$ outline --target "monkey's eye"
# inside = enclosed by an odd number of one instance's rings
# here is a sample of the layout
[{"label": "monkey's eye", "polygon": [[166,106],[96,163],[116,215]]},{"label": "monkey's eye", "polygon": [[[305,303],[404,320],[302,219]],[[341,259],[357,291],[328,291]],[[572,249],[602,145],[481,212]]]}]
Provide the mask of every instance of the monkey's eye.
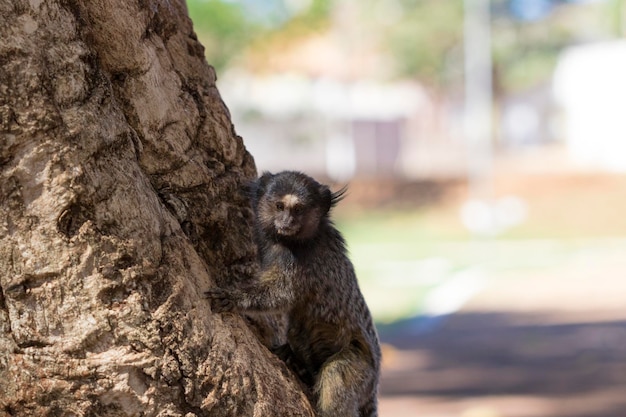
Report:
[{"label": "monkey's eye", "polygon": [[296,215],[302,214],[303,210],[304,212],[303,206],[299,205],[295,205],[293,209],[294,214],[298,214]]},{"label": "monkey's eye", "polygon": [[275,204],[277,210],[282,211],[285,209],[285,206],[283,202],[276,202],[276,206]]}]

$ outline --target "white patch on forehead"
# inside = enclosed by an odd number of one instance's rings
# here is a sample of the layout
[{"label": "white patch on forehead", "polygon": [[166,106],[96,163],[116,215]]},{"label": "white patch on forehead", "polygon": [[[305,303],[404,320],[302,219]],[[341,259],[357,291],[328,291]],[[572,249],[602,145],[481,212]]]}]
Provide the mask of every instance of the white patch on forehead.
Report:
[{"label": "white patch on forehead", "polygon": [[299,198],[295,195],[291,194],[287,194],[282,197],[281,201],[285,204],[286,207],[293,207],[296,205],[300,202]]}]

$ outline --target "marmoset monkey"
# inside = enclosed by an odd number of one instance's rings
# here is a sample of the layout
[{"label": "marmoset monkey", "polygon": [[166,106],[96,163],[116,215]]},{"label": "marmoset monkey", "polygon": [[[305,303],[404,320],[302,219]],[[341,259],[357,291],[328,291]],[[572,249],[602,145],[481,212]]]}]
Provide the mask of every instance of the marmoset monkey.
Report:
[{"label": "marmoset monkey", "polygon": [[377,334],[368,308],[359,288],[353,266],[346,253],[345,241],[330,219],[328,211],[344,197],[345,189],[332,193],[328,187],[299,172],[285,171],[277,174],[265,173],[252,186],[252,203],[255,214],[255,238],[259,249],[260,269],[258,280],[250,287],[238,289],[213,289],[206,292],[214,312],[235,309],[244,312],[285,312],[288,318],[287,344],[277,350],[297,363],[298,373],[311,390],[318,417],[377,417],[377,392],[381,354]]}]

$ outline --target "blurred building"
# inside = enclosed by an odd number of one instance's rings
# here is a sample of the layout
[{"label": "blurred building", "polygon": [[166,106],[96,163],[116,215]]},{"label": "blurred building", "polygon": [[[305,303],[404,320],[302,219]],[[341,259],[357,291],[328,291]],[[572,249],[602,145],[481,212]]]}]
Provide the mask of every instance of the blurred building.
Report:
[{"label": "blurred building", "polygon": [[230,72],[220,86],[224,99],[231,110],[237,130],[254,156],[260,170],[298,169],[344,181],[353,177],[402,178],[441,177],[446,178],[464,176],[465,168],[463,142],[459,132],[449,129],[451,117],[460,119],[460,113],[454,114],[445,103],[432,99],[418,82],[410,81],[380,83],[369,81],[349,81],[330,78],[311,78],[304,75],[284,74],[257,76],[240,72]]},{"label": "blurred building", "polygon": [[[258,65],[243,65],[248,70],[234,69],[221,77],[219,88],[231,112],[238,133],[243,137],[247,147],[254,156],[260,170],[298,169],[342,181],[355,177],[364,178],[410,179],[437,176],[454,178],[465,175],[464,148],[460,129],[456,131],[449,126],[461,126],[461,112],[451,112],[448,103],[431,95],[420,83],[410,80],[388,82],[376,81],[389,79],[389,63],[372,31],[362,27],[354,20],[357,2],[341,2],[335,12],[334,23],[330,29],[281,46],[280,52]],[[251,71],[258,66],[262,71]]]},{"label": "blurred building", "polygon": [[571,159],[581,167],[621,172],[626,172],[626,39],[597,43],[567,48],[560,57],[554,76],[554,96],[562,112],[563,118],[563,136]]},{"label": "blurred building", "polygon": [[[332,37],[315,39],[277,57],[271,72],[263,74],[234,69],[220,78],[220,90],[231,112],[235,126],[253,155],[260,170],[296,169],[342,181],[354,178],[383,178],[401,180],[466,178],[469,154],[463,132],[463,101],[460,96],[453,99],[433,95],[418,82],[410,80],[387,82],[373,81],[382,78],[370,71],[381,66],[375,53],[369,50],[351,57],[341,53],[345,46]],[[514,170],[541,172],[570,172],[581,169],[626,171],[626,120],[623,116],[626,100],[626,40],[571,47],[562,53],[552,80],[506,97],[499,97],[499,108],[495,114],[496,136],[493,141],[500,167],[505,165]]]}]

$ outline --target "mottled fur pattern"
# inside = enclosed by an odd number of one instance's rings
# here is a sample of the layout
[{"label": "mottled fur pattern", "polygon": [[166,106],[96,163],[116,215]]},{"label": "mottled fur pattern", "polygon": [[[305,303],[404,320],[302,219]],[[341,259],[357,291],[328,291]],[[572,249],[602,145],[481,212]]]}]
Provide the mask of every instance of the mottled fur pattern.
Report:
[{"label": "mottled fur pattern", "polygon": [[252,203],[256,217],[255,231],[261,266],[258,281],[251,287],[231,290],[214,289],[207,292],[214,311],[230,310],[268,312],[286,312],[288,319],[287,345],[276,349],[280,356],[290,364],[312,391],[318,415],[324,417],[372,417],[377,415],[377,391],[380,362],[380,348],[372,318],[358,286],[353,267],[347,256],[344,240],[329,218],[329,210],[343,197],[345,190],[333,193],[326,186],[299,172],[288,171],[275,174],[265,173],[253,185]]}]

